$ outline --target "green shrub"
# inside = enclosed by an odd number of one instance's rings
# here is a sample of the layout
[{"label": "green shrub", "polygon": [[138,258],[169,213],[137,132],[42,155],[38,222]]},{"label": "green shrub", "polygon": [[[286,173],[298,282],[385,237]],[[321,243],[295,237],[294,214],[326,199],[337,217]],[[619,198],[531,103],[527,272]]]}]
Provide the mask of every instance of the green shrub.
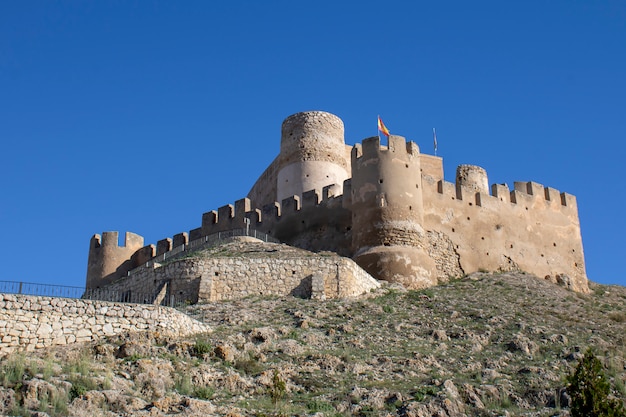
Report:
[{"label": "green shrub", "polygon": [[261,363],[255,358],[249,357],[250,358],[237,360],[234,365],[235,368],[244,374],[251,376],[257,375],[263,371],[263,367]]},{"label": "green shrub", "polygon": [[211,343],[205,340],[197,339],[193,347],[193,354],[196,356],[202,356],[211,352],[212,348]]},{"label": "green shrub", "polygon": [[333,405],[328,402],[318,399],[312,399],[306,403],[307,410],[313,413],[322,412],[330,412],[335,411],[335,409]]},{"label": "green shrub", "polygon": [[0,369],[2,372],[2,385],[6,387],[9,386],[13,386],[18,383],[22,381],[26,372],[27,367],[25,358],[22,354],[18,354],[11,357],[4,363]]},{"label": "green shrub", "polygon": [[568,385],[567,390],[572,399],[571,412],[573,417],[622,417],[626,416],[626,412],[622,402],[616,399],[609,398],[610,390],[610,385],[606,378],[601,362],[593,353],[591,349],[588,349],[572,375],[568,377]]},{"label": "green shrub", "polygon": [[184,395],[191,395],[194,388],[191,379],[188,375],[184,374],[176,379],[174,388],[179,394]]},{"label": "green shrub", "polygon": [[210,400],[213,396],[215,392],[214,388],[207,386],[202,386],[200,387],[196,387],[193,392],[193,397],[204,400]]},{"label": "green shrub", "polygon": [[413,393],[413,395],[414,399],[419,402],[423,401],[427,395],[432,396],[436,395],[438,391],[437,387],[428,385],[420,387]]},{"label": "green shrub", "polygon": [[64,372],[72,374],[79,374],[84,376],[89,375],[91,368],[91,361],[89,353],[85,350],[80,352],[79,356],[66,363],[64,367]]},{"label": "green shrub", "polygon": [[83,376],[80,376],[69,379],[72,385],[69,392],[70,401],[78,397],[85,395],[88,391],[97,390],[100,388],[96,380],[89,377]]}]

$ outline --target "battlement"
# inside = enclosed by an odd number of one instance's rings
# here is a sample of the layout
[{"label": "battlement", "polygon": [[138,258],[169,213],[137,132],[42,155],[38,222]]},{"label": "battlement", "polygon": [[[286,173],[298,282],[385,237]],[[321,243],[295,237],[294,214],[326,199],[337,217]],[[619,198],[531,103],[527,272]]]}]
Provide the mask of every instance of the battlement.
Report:
[{"label": "battlement", "polygon": [[[250,220],[250,227],[267,232],[271,232],[272,226],[286,218],[301,212],[322,207],[334,208],[343,206],[343,199],[344,195],[350,195],[350,183],[349,179],[344,185],[334,184],[323,187],[321,194],[317,189],[304,191],[301,197],[296,195],[283,199],[279,202],[264,205],[261,209],[256,208],[251,209],[250,200],[246,198],[236,201],[234,205],[221,206],[217,211],[214,210],[203,214],[202,221],[202,235],[206,236],[217,232],[246,227],[244,217]],[[347,194],[345,190],[348,186]]]},{"label": "battlement", "polygon": [[489,205],[493,207],[500,203],[504,203],[523,206],[528,210],[534,209],[539,210],[552,209],[566,211],[577,210],[577,204],[575,196],[535,182],[514,182],[515,190],[510,190],[506,184],[492,184],[490,188],[491,193],[479,190],[472,186],[468,187],[462,182],[453,183],[441,180],[436,183],[436,192],[446,199],[463,201],[470,205],[475,205],[480,207]]},{"label": "battlement", "polygon": [[119,241],[119,233],[116,231],[102,232],[102,235],[94,234],[91,239],[90,248],[111,247],[109,248],[126,247],[139,247],[143,246],[144,238],[141,236],[131,232],[126,232],[124,236],[124,241],[120,246]]},{"label": "battlement", "polygon": [[409,141],[407,142],[404,137],[395,135],[390,135],[388,139],[388,145],[382,145],[381,142],[380,137],[376,136],[364,139],[361,144],[354,144],[352,152],[352,160],[363,158],[376,158],[382,154],[389,153],[400,154],[404,152],[408,155],[415,156],[419,155],[419,147],[415,142]]}]

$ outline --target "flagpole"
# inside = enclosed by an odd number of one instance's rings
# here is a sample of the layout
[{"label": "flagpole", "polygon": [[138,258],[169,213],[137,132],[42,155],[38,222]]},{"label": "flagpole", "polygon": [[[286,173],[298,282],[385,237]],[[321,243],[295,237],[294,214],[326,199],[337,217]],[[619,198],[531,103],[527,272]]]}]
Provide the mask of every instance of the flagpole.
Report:
[{"label": "flagpole", "polygon": [[435,156],[437,156],[437,150],[438,146],[437,141],[435,128],[433,128],[433,140]]},{"label": "flagpole", "polygon": [[379,125],[380,115],[377,115],[377,134],[379,141],[380,144],[380,130]]}]

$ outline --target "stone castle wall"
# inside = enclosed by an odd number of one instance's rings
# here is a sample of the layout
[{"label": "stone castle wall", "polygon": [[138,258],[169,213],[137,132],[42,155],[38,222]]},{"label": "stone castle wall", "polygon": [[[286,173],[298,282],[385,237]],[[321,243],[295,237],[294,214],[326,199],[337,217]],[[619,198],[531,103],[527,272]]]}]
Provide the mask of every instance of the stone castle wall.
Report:
[{"label": "stone castle wall", "polygon": [[[213,301],[242,298],[253,295],[291,295],[304,298],[338,298],[358,296],[380,286],[380,283],[364,271],[353,260],[333,255],[319,255],[298,251],[307,255],[278,254],[282,245],[255,243],[240,243],[238,250],[242,252],[256,251],[259,255],[267,252],[267,256],[236,256],[225,256],[199,257],[175,260],[163,265],[156,264],[134,270],[132,275],[107,286],[107,290],[124,292],[128,295],[152,293],[166,298],[172,295],[178,300],[186,300],[193,304],[199,301]],[[230,246],[220,246],[227,252]]]},{"label": "stone castle wall", "polygon": [[127,304],[88,300],[5,294],[0,294],[0,356],[16,351],[30,351],[40,348],[76,343],[95,341],[104,337],[131,331],[152,331],[179,336],[183,336],[210,331],[207,326],[174,309],[152,305]]},{"label": "stone castle wall", "polygon": [[575,196],[532,182],[515,182],[515,190],[509,190],[506,185],[493,185],[491,194],[478,192],[473,188],[443,181],[424,181],[425,220],[424,228],[445,236],[449,239],[458,258],[462,270],[466,273],[480,270],[497,271],[518,269],[555,280],[562,279],[568,281],[568,287],[578,292],[588,292],[588,285],[584,265],[584,257]]},{"label": "stone castle wall", "polygon": [[[488,186],[487,172],[482,168],[470,165],[460,165],[454,183],[444,181],[443,163],[440,157],[421,154],[416,144],[398,136],[390,137],[385,147],[374,137],[354,146],[354,152],[363,152],[354,165],[343,139],[343,124],[338,117],[322,112],[304,112],[288,117],[283,124],[280,153],[257,181],[246,198],[203,214],[201,227],[188,232],[190,240],[228,229],[245,227],[245,218],[249,219],[250,227],[268,234],[290,245],[313,251],[330,251],[355,260],[375,277],[401,282],[415,288],[447,281],[451,277],[483,270],[492,271],[518,269],[554,280],[566,282],[572,290],[588,292],[579,220],[575,197],[532,182],[516,182],[512,191],[505,185]],[[135,266],[155,252],[153,244],[137,250],[130,260]],[[374,192],[374,198],[361,199],[362,193]],[[393,271],[393,276],[382,276],[377,271]],[[403,279],[414,273],[421,276],[416,279]],[[398,157],[383,161],[389,153]],[[399,157],[402,147],[408,156]],[[173,247],[168,242],[164,250]],[[372,214],[363,221],[365,213]]]}]

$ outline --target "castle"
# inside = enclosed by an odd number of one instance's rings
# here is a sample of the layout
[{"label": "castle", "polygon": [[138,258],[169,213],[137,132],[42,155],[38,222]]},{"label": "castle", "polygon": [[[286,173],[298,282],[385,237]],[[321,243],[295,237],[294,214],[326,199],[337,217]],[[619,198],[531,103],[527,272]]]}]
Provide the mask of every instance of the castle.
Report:
[{"label": "castle", "polygon": [[444,180],[442,158],[420,153],[418,145],[392,134],[384,145],[378,137],[370,137],[353,146],[345,145],[343,121],[336,116],[322,111],[309,111],[290,115],[282,124],[280,153],[258,179],[245,198],[203,214],[200,227],[144,247],[142,236],[126,232],[124,245],[118,245],[118,232],[106,232],[91,238],[88,263],[87,288],[105,288],[112,285],[129,286],[133,279],[129,272],[181,246],[218,232],[247,227],[264,232],[286,244],[317,253],[326,251],[351,259],[375,279],[399,283],[414,289],[436,285],[451,278],[478,271],[522,270],[559,283],[579,292],[589,292],[588,288],[576,200],[574,196],[534,182],[515,182],[513,191],[503,184],[489,185],[486,171],[478,166],[462,165],[457,168],[455,184]]}]

